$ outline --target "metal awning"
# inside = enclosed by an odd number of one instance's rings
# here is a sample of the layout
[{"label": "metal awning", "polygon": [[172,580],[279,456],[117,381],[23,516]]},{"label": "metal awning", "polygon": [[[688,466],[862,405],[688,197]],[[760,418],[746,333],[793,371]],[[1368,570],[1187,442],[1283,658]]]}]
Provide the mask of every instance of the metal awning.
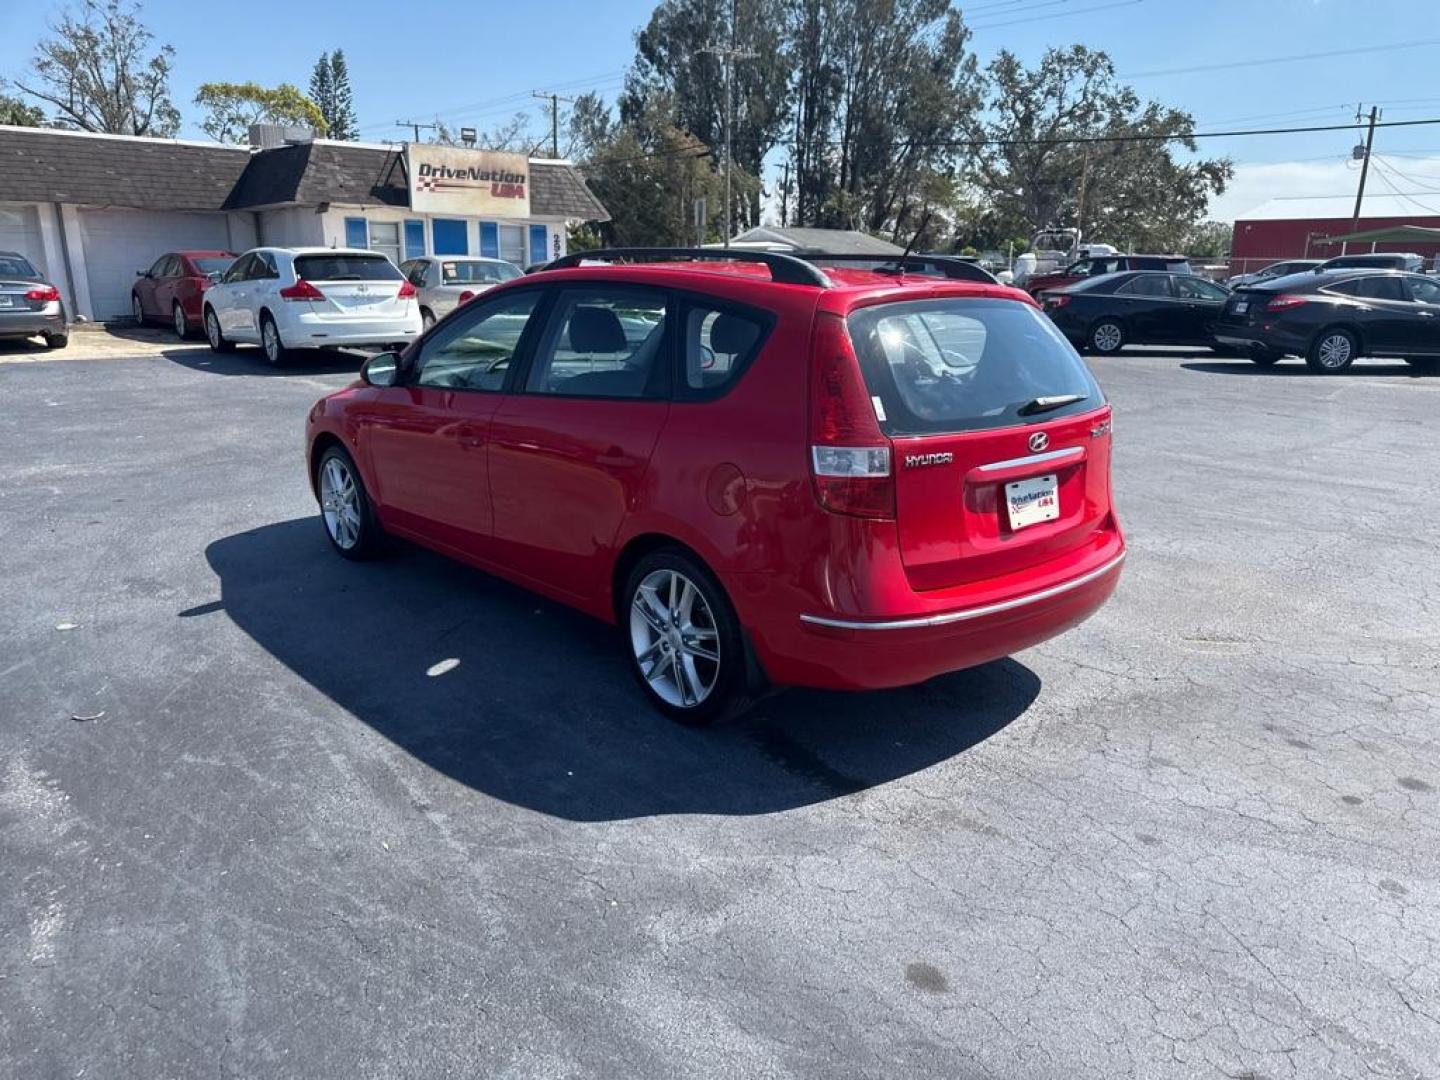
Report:
[{"label": "metal awning", "polygon": [[1315,243],[1328,244],[1356,242],[1377,244],[1420,243],[1440,244],[1440,228],[1429,228],[1417,226],[1404,225],[1380,228],[1344,235],[1332,235],[1317,239]]}]

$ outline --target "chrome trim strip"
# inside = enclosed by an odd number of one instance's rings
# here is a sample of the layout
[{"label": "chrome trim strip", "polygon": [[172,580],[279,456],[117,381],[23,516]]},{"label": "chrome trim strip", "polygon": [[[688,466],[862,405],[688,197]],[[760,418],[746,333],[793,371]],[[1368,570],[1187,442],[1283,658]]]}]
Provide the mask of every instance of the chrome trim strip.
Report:
[{"label": "chrome trim strip", "polygon": [[1006,601],[943,614],[887,621],[871,622],[836,619],[806,614],[800,616],[801,621],[813,625],[836,629],[853,630],[888,630],[936,627],[999,613],[1042,601],[1081,587],[1103,576],[1120,565],[1127,553],[1123,553],[1098,568],[1078,577],[1041,591]]},{"label": "chrome trim strip", "polygon": [[1083,448],[1076,446],[1018,458],[1011,459],[985,464],[978,467],[977,471],[984,472],[997,471],[1016,467],[1033,465],[1080,456],[1084,453]]}]

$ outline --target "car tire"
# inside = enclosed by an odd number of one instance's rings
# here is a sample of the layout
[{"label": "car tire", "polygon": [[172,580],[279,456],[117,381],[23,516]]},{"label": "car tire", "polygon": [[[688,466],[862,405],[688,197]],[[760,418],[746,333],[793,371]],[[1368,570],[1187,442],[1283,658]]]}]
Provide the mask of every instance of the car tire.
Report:
[{"label": "car tire", "polygon": [[273,316],[267,312],[262,314],[260,324],[261,347],[267,361],[273,367],[283,367],[290,360],[290,351],[285,347]]},{"label": "car tire", "polygon": [[1273,350],[1262,348],[1256,348],[1249,352],[1248,357],[1252,363],[1264,368],[1272,367],[1282,358],[1282,354]]},{"label": "car tire", "polygon": [[1331,327],[1322,330],[1313,340],[1307,355],[1307,365],[1314,371],[1324,374],[1335,374],[1349,367],[1359,353],[1359,344],[1354,334],[1348,330],[1338,327]]},{"label": "car tire", "polygon": [[212,351],[218,353],[225,353],[232,352],[235,347],[235,343],[224,338],[213,308],[207,306],[204,310],[203,321],[207,340]]},{"label": "car tire", "polygon": [[1126,339],[1124,327],[1117,319],[1102,319],[1092,327],[1087,337],[1087,344],[1090,350],[1101,355],[1113,355],[1123,349]]},{"label": "car tire", "polygon": [[60,334],[48,334],[44,336],[44,342],[46,349],[55,350],[66,348],[69,342],[69,335],[65,333]]},{"label": "car tire", "polygon": [[176,302],[172,306],[172,329],[180,340],[186,340],[190,335],[190,328],[181,303]]},{"label": "car tire", "polygon": [[737,616],[722,586],[703,564],[679,548],[664,548],[642,556],[627,576],[618,619],[632,672],[654,706],[670,718],[689,726],[703,726],[740,716],[750,705],[746,645]]},{"label": "car tire", "polygon": [[422,333],[428,330],[434,326],[437,320],[433,312],[429,308],[423,307],[420,310],[422,322]]},{"label": "car tire", "polygon": [[340,446],[332,445],[323,452],[316,466],[316,495],[320,505],[322,526],[333,549],[344,558],[359,561],[370,559],[382,552],[386,538],[367,493],[359,471],[350,455]]},{"label": "car tire", "polygon": [[131,304],[132,317],[136,326],[143,327],[146,323],[142,302],[137,294],[132,293]]}]

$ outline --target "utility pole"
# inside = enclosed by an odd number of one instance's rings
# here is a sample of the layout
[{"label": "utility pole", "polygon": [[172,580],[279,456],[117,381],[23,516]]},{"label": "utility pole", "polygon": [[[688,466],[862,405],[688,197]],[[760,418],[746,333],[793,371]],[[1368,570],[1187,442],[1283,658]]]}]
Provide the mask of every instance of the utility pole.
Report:
[{"label": "utility pole", "polygon": [[394,126],[407,127],[413,128],[413,142],[420,143],[420,131],[422,128],[430,130],[437,130],[437,124],[433,123],[428,124],[411,121],[396,121]]},{"label": "utility pole", "polygon": [[790,179],[791,161],[787,158],[784,164],[784,170],[782,182],[780,187],[781,197],[781,227],[786,227],[788,223],[788,208],[790,189]]},{"label": "utility pole", "polygon": [[725,47],[711,45],[701,48],[699,52],[712,54],[720,58],[724,66],[725,117],[724,135],[725,175],[724,202],[724,248],[730,246],[732,232],[731,177],[733,166],[732,148],[733,106],[732,81],[734,60],[756,58],[759,54],[735,49],[735,4],[732,0],[730,23],[730,44]]},{"label": "utility pole", "polygon": [[[1363,152],[1362,164],[1352,224],[1352,232],[1358,231],[1360,218],[1376,124],[1380,114],[1377,107],[1372,106],[1369,113],[1368,124],[1368,131]],[[1357,106],[1356,123],[1361,122],[1361,115]]]},{"label": "utility pole", "polygon": [[549,100],[551,104],[552,124],[552,158],[556,159],[560,157],[558,150],[558,104],[562,101],[569,103],[576,99],[569,97],[565,97],[557,94],[540,91],[532,92],[532,97],[543,100]]},{"label": "utility pole", "polygon": [[1077,219],[1078,242],[1083,243],[1085,226],[1084,222],[1090,152],[1090,147],[1088,142],[1085,146],[1082,163],[1082,171],[1079,185]]}]

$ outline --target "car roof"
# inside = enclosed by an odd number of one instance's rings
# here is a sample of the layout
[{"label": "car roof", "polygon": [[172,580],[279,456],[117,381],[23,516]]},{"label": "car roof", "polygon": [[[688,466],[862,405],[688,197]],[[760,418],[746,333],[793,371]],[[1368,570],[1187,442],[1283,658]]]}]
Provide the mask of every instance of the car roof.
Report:
[{"label": "car roof", "polygon": [[533,283],[597,281],[627,282],[705,292],[707,284],[731,286],[724,291],[731,294],[734,285],[813,293],[823,298],[827,310],[846,310],[877,300],[902,301],[940,297],[1016,300],[1034,306],[1034,300],[1022,290],[1006,285],[940,278],[927,274],[884,273],[853,267],[824,266],[822,271],[830,283],[829,288],[772,281],[764,264],[741,262],[666,262],[619,264],[599,262],[592,264],[537,271],[509,284],[505,287],[527,287]]},{"label": "car roof", "polygon": [[1257,283],[1244,287],[1261,291],[1290,291],[1320,288],[1338,281],[1356,278],[1390,277],[1403,278],[1420,277],[1420,275],[1389,268],[1363,267],[1343,267],[1330,270],[1307,270]]}]

